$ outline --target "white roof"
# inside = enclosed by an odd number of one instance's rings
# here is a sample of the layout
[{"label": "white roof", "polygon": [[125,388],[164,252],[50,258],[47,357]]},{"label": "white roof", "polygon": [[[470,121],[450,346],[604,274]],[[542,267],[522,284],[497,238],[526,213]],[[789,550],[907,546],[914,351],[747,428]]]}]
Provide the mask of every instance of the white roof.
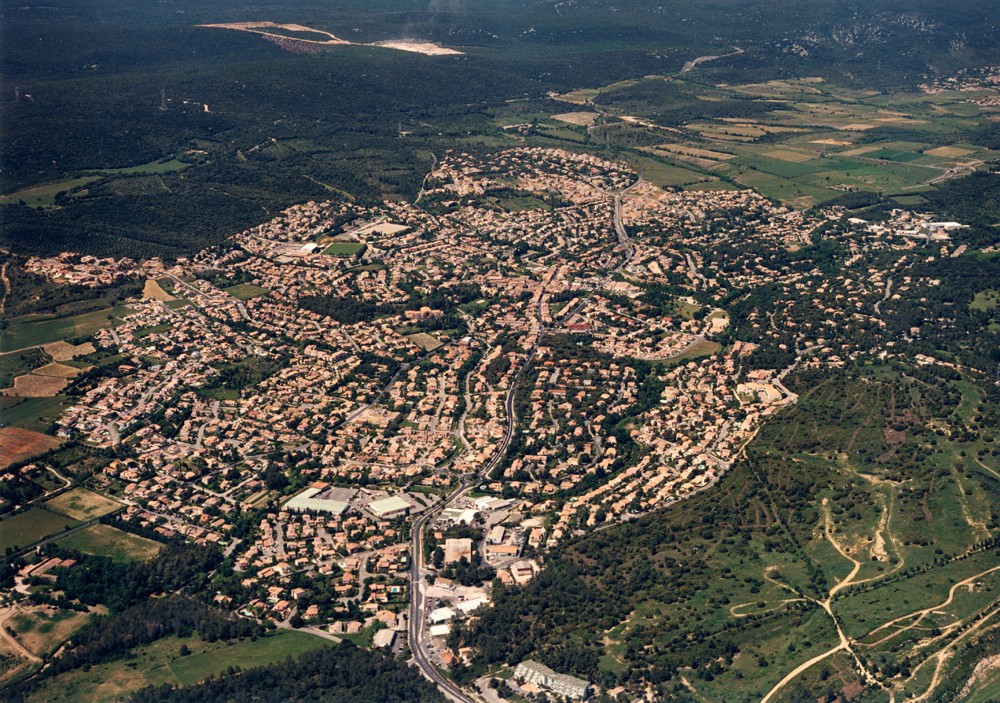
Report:
[{"label": "white roof", "polygon": [[485,596],[481,596],[465,601],[457,605],[457,609],[461,611],[465,614],[468,614],[489,603],[489,599]]},{"label": "white roof", "polygon": [[410,503],[404,499],[398,496],[391,496],[386,498],[374,501],[367,506],[375,515],[381,515],[408,510],[412,507]]},{"label": "white roof", "polygon": [[455,611],[451,608],[447,607],[441,607],[431,611],[428,616],[431,623],[438,623],[453,619],[455,615]]},{"label": "white roof", "polygon": [[431,637],[445,637],[449,635],[452,627],[448,624],[439,624],[437,625],[432,625],[429,630]]},{"label": "white roof", "polygon": [[284,504],[284,508],[290,510],[310,510],[335,514],[339,515],[347,509],[348,503],[343,501],[319,499],[313,497],[322,492],[322,490],[316,488],[310,487],[296,495]]}]

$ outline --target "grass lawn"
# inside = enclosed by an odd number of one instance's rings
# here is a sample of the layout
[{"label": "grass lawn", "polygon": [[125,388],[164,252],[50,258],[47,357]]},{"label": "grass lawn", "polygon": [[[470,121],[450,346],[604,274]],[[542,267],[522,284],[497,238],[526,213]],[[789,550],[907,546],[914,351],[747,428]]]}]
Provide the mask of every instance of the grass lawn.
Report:
[{"label": "grass lawn", "polygon": [[119,503],[103,496],[83,488],[76,488],[46,502],[46,507],[51,510],[81,521],[95,519],[114,512],[122,507]]},{"label": "grass lawn", "polygon": [[8,547],[18,548],[27,546],[45,537],[59,533],[80,523],[75,520],[48,511],[38,507],[33,507],[26,511],[0,521],[0,550],[4,550]]},{"label": "grass lawn", "polygon": [[334,241],[322,251],[322,255],[345,257],[353,257],[367,245],[355,242],[338,242]]},{"label": "grass lawn", "polygon": [[268,290],[257,285],[245,283],[241,283],[224,289],[227,293],[242,301],[268,294]]},{"label": "grass lawn", "polygon": [[130,534],[108,525],[96,524],[58,541],[60,546],[88,554],[109,557],[118,562],[135,561],[145,561],[155,556],[162,547],[159,543],[139,536]]},{"label": "grass lawn", "polygon": [[11,321],[7,329],[0,332],[0,352],[35,346],[82,336],[89,336],[111,324],[109,317],[120,318],[132,312],[124,306],[117,306],[74,316],[44,320],[15,319]]}]

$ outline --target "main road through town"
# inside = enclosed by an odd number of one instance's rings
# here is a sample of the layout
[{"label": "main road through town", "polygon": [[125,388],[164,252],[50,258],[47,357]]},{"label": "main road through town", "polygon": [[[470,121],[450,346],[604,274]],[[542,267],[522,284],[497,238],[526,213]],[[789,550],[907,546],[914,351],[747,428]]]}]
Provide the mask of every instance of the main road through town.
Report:
[{"label": "main road through town", "polygon": [[[516,429],[516,419],[514,415],[514,399],[522,377],[536,353],[545,328],[539,307],[539,334],[511,382],[505,398],[506,427],[503,439],[490,459],[477,474],[469,474],[462,477],[459,486],[434,507],[429,509],[414,520],[410,533],[410,604],[408,624],[408,643],[414,662],[425,676],[436,685],[443,695],[455,703],[478,703],[478,698],[474,698],[438,670],[431,660],[431,650],[427,640],[428,630],[424,626],[426,618],[426,599],[422,581],[424,573],[423,559],[425,527],[446,508],[454,504],[490,473],[505,456]],[[625,250],[624,258],[611,272],[621,271],[634,258],[635,248],[628,236],[621,219],[621,194],[614,194],[614,231]],[[641,179],[624,190],[629,190],[642,180]]]}]

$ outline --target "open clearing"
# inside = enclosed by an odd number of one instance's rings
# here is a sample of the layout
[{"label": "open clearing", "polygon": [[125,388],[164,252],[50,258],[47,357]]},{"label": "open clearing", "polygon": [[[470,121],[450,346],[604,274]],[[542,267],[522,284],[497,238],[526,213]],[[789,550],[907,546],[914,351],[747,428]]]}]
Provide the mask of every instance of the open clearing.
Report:
[{"label": "open clearing", "polygon": [[[16,427],[2,427],[0,431],[0,470],[15,463],[26,461],[33,457],[59,447],[62,443],[57,438],[33,431]],[[5,420],[10,421],[5,412]]]},{"label": "open clearing", "polygon": [[87,613],[82,613],[71,610],[62,610],[48,606],[41,606],[16,615],[8,621],[8,626],[14,630],[14,635],[26,649],[41,657],[48,656],[61,646],[63,642],[83,626],[92,617]]},{"label": "open clearing", "polygon": [[328,32],[297,24],[281,24],[268,21],[243,22],[197,25],[198,27],[234,30],[258,34],[290,51],[298,50],[297,44],[332,47],[339,46],[373,46],[432,56],[451,55],[461,55],[463,52],[438,45],[431,42],[424,42],[405,39],[393,39],[364,44],[353,42],[339,38]]},{"label": "open clearing", "polygon": [[145,561],[155,556],[162,547],[159,543],[139,536],[130,534],[108,525],[96,524],[58,541],[60,546],[87,554],[109,557],[117,562],[136,561]]},{"label": "open clearing", "polygon": [[[255,641],[207,643],[196,637],[186,638],[168,637],[147,645],[135,648],[129,658],[96,665],[85,672],[82,668],[60,674],[45,681],[26,698],[29,703],[75,703],[83,700],[93,703],[111,703],[125,699],[139,689],[149,685],[192,685],[210,676],[224,673],[229,666],[239,666],[244,669],[276,663],[303,653],[333,645],[330,641],[301,632],[279,631]],[[188,646],[192,653],[184,658],[178,654],[181,644]]]},{"label": "open clearing", "polygon": [[26,511],[0,521],[0,550],[5,550],[9,547],[14,548],[26,547],[46,537],[62,532],[66,529],[79,525],[78,521],[56,514],[38,507],[33,507]]},{"label": "open clearing", "polygon": [[82,521],[98,518],[113,512],[122,507],[119,503],[94,492],[81,488],[76,488],[46,502],[46,507],[52,510]]},{"label": "open clearing", "polygon": [[425,351],[432,351],[442,345],[442,342],[441,342],[429,334],[425,333],[415,333],[406,336],[409,340]]},{"label": "open clearing", "polygon": [[96,175],[78,178],[40,184],[23,189],[7,195],[0,195],[0,203],[16,203],[23,201],[27,207],[39,207],[48,208],[54,206],[54,199],[57,194],[100,180]]}]

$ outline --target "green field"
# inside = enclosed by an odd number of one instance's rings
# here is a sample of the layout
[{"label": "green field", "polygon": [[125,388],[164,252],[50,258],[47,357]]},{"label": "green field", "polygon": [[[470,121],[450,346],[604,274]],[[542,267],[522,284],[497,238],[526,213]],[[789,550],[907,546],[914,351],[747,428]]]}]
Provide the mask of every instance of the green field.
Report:
[{"label": "green field", "polygon": [[[208,643],[196,637],[188,638],[171,637],[134,649],[128,658],[97,665],[86,670],[78,669],[61,674],[47,680],[26,699],[31,703],[74,703],[81,700],[90,703],[116,703],[144,686],[165,684],[189,686],[210,676],[223,673],[231,666],[244,669],[271,664],[326,646],[333,646],[332,642],[304,633],[289,631],[280,631],[255,641]],[[180,645],[186,645],[193,653],[183,657],[179,654]]]},{"label": "green field", "polygon": [[234,297],[242,301],[268,294],[268,290],[257,285],[246,283],[242,283],[223,289],[228,293]]},{"label": "green field", "polygon": [[344,257],[353,257],[367,245],[355,242],[333,242],[322,251],[322,255]]},{"label": "green field", "polygon": [[0,203],[17,203],[23,201],[27,207],[41,207],[46,208],[54,206],[54,199],[57,194],[100,180],[97,176],[86,176],[36,185],[5,195],[0,196]]},{"label": "green field", "polygon": [[159,543],[139,536],[127,533],[107,525],[96,524],[58,541],[60,546],[87,554],[109,557],[118,562],[133,561],[145,561],[155,556],[162,547]]},{"label": "green field", "polygon": [[19,427],[43,433],[71,403],[70,399],[64,395],[57,395],[52,397],[42,398],[20,398],[9,396],[0,396],[0,425],[5,426]]},{"label": "green field", "polygon": [[169,159],[163,159],[129,167],[106,169],[98,169],[89,172],[105,175],[135,175],[158,174],[170,173],[180,171],[189,167],[193,164],[180,161],[174,157]]},{"label": "green field", "polygon": [[0,521],[0,551],[5,550],[9,547],[22,548],[51,535],[57,534],[80,523],[74,520],[37,507],[33,507],[26,511]]},{"label": "green field", "polygon": [[3,352],[37,346],[57,341],[92,335],[100,329],[110,326],[112,318],[121,318],[132,311],[122,305],[70,317],[41,320],[34,320],[22,318],[11,320],[7,328],[0,332],[0,352]]}]

